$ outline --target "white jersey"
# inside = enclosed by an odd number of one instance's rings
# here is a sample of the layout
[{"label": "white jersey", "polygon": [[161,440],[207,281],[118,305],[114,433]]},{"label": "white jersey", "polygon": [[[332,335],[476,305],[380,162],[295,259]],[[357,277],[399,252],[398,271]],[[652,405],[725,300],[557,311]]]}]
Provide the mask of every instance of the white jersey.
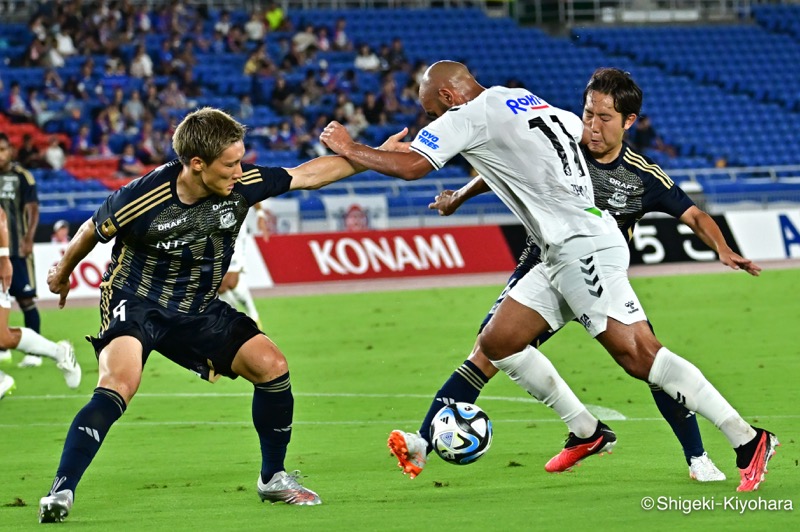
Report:
[{"label": "white jersey", "polygon": [[522,222],[546,255],[549,247],[561,247],[567,239],[577,236],[597,236],[619,231],[612,216],[594,207],[592,181],[579,146],[583,130],[582,120],[574,114],[551,106],[526,90],[493,86],[465,105],[454,107],[420,131],[410,148],[423,155],[437,170],[459,153],[476,169],[490,187]]}]

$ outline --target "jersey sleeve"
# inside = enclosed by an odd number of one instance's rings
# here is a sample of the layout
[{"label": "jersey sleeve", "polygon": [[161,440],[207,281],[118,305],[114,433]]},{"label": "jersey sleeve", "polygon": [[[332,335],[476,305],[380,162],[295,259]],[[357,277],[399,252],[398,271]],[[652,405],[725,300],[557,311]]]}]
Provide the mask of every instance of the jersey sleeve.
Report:
[{"label": "jersey sleeve", "polygon": [[648,158],[639,155],[647,164],[639,168],[639,174],[642,178],[645,190],[642,202],[643,213],[652,212],[663,212],[678,219],[686,210],[695,205],[689,196],[676,184],[670,178],[660,167]]},{"label": "jersey sleeve", "polygon": [[268,198],[278,196],[289,191],[292,178],[286,169],[278,167],[270,167],[248,164],[242,164],[243,173],[242,177],[237,186],[248,202],[249,206],[253,205]]},{"label": "jersey sleeve", "polygon": [[121,230],[123,225],[118,218],[119,211],[130,204],[134,205],[138,196],[130,185],[126,185],[113,193],[106,199],[92,216],[92,220],[95,226],[95,232],[101,243],[106,243],[113,239]]},{"label": "jersey sleeve", "polygon": [[424,128],[418,133],[411,145],[411,149],[425,157],[436,170],[440,169],[451,159],[474,144],[478,134],[478,129],[468,115],[466,110],[460,106],[451,109]]},{"label": "jersey sleeve", "polygon": [[38,198],[36,181],[31,173],[25,169],[21,169],[20,172],[22,176],[20,180],[20,196],[22,204],[34,203],[38,203]]}]

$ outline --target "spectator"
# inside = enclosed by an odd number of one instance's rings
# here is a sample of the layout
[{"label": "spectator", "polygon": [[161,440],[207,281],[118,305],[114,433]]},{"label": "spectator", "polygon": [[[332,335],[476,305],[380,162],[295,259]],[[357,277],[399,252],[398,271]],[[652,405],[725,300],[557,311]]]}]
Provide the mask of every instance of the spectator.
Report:
[{"label": "spectator", "polygon": [[12,120],[12,122],[20,123],[21,122],[31,122],[33,119],[33,114],[29,105],[24,99],[19,82],[13,81],[10,85],[10,89],[6,106],[6,112]]},{"label": "spectator", "polygon": [[381,68],[380,60],[367,43],[362,43],[359,47],[358,53],[354,61],[354,66],[356,69],[368,72],[377,72]]},{"label": "spectator", "polygon": [[188,105],[186,97],[180,89],[176,80],[172,78],[167,84],[167,85],[159,94],[159,99],[164,106],[170,109],[186,109]]},{"label": "spectator", "polygon": [[252,104],[251,99],[249,95],[245,94],[240,97],[240,101],[239,110],[237,116],[242,122],[246,122],[250,120],[254,115],[254,108]]},{"label": "spectator", "polygon": [[393,40],[388,56],[389,65],[392,70],[401,71],[408,71],[410,66],[407,58],[402,40],[396,36]]},{"label": "spectator", "polygon": [[246,61],[242,72],[246,75],[252,75],[258,72],[263,64],[269,61],[269,57],[267,54],[265,43],[261,43],[251,52]]},{"label": "spectator", "polygon": [[130,76],[137,78],[149,78],[153,76],[153,64],[152,60],[148,54],[144,45],[139,45],[136,50],[135,55],[130,66]]},{"label": "spectator", "polygon": [[123,106],[123,114],[127,124],[131,125],[132,124],[136,125],[140,124],[146,115],[146,110],[141,98],[141,93],[134,89]]},{"label": "spectator", "polygon": [[317,47],[317,37],[314,31],[314,28],[312,24],[307,24],[304,30],[295,34],[292,38],[292,43],[295,49],[299,52],[304,52],[311,46]]},{"label": "spectator", "polygon": [[270,101],[271,107],[281,115],[288,115],[294,107],[294,93],[287,83],[285,77],[279,75],[275,80],[275,85],[273,89]]},{"label": "spectator", "polygon": [[230,15],[229,11],[225,10],[221,11],[220,19],[214,24],[214,30],[219,33],[223,36],[227,36],[232,26]]},{"label": "spectator", "polygon": [[396,90],[396,83],[392,75],[387,75],[383,81],[381,89],[380,100],[383,110],[386,114],[388,119],[391,120],[393,116],[401,111],[401,107]]},{"label": "spectator", "polygon": [[138,177],[145,173],[145,168],[141,161],[137,157],[135,153],[135,148],[133,144],[127,143],[124,147],[119,160],[118,175],[121,177]]},{"label": "spectator", "polygon": [[358,138],[365,129],[370,125],[364,114],[363,106],[356,106],[349,118],[342,122],[350,134],[354,138]]},{"label": "spectator", "polygon": [[28,90],[28,96],[27,98],[28,104],[35,122],[39,127],[43,127],[48,122],[56,117],[59,113],[49,110],[48,109],[48,102],[40,96],[38,89],[31,87]]},{"label": "spectator", "polygon": [[346,19],[340,17],[336,22],[333,34],[333,49],[339,51],[351,51],[353,48],[352,44],[346,32]]},{"label": "spectator", "polygon": [[110,145],[110,135],[106,132],[102,132],[100,138],[97,144],[96,155],[102,158],[108,158],[115,157],[115,154]]},{"label": "spectator", "polygon": [[332,47],[332,44],[328,34],[328,28],[324,26],[319,26],[316,30],[316,45],[319,50],[325,52],[330,51]]},{"label": "spectator", "polygon": [[237,25],[232,27],[226,38],[226,47],[229,53],[243,53],[247,51],[247,43],[241,27]]},{"label": "spectator", "polygon": [[97,148],[93,143],[91,137],[91,132],[89,126],[86,124],[82,124],[77,134],[72,139],[71,145],[72,155],[89,156],[97,154]]},{"label": "spectator", "polygon": [[53,227],[53,231],[51,235],[51,242],[61,244],[67,243],[70,241],[70,237],[69,233],[70,229],[69,223],[65,220],[61,219],[56,221]]},{"label": "spectator", "polygon": [[398,99],[400,106],[400,112],[403,114],[415,114],[417,111],[417,100],[418,88],[416,83],[413,79],[409,78],[406,83]]},{"label": "spectator", "polygon": [[642,113],[636,123],[632,137],[632,143],[636,151],[643,152],[647,149],[652,149],[666,154],[673,158],[676,154],[674,148],[664,142],[653,126],[649,116]]},{"label": "spectator", "polygon": [[163,140],[163,134],[159,131],[154,131],[152,121],[147,120],[142,123],[137,150],[138,157],[146,164],[160,164],[166,161],[167,157],[164,147]]},{"label": "spectator", "polygon": [[28,169],[45,168],[48,166],[42,154],[33,141],[32,135],[28,133],[24,133],[22,141],[22,144],[17,152],[17,160],[21,166]]},{"label": "spectator", "polygon": [[227,50],[227,45],[225,37],[221,32],[215,31],[209,44],[209,52],[217,55],[225,53]]},{"label": "spectator", "polygon": [[63,101],[65,98],[63,81],[55,69],[47,69],[45,72],[43,82],[43,92],[46,98],[51,101]]},{"label": "spectator", "polygon": [[364,114],[368,122],[372,125],[380,124],[381,125],[386,124],[387,120],[386,114],[384,113],[383,104],[376,96],[373,92],[366,92],[365,95],[363,105]]},{"label": "spectator", "polygon": [[249,20],[244,26],[244,30],[248,40],[256,43],[263,42],[266,33],[266,29],[261,15],[258,11],[254,11]]},{"label": "spectator", "polygon": [[324,89],[317,79],[316,72],[310,69],[306,71],[305,79],[301,83],[301,89],[302,93],[301,100],[301,105],[306,106],[318,104],[321,100],[324,93]]},{"label": "spectator", "polygon": [[45,152],[44,157],[50,168],[57,170],[61,170],[64,166],[66,162],[66,155],[56,136],[51,136],[50,139],[49,144]]},{"label": "spectator", "polygon": [[290,28],[290,24],[286,18],[283,9],[275,2],[270,2],[265,12],[265,19],[270,31],[285,31]]}]

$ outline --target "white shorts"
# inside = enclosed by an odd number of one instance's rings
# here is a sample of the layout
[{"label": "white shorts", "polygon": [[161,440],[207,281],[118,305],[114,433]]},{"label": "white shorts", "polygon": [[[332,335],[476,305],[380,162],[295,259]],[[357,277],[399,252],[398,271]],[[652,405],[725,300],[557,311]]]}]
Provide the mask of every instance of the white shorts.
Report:
[{"label": "white shorts", "polygon": [[569,241],[559,250],[558,257],[564,259],[551,264],[541,263],[524,276],[510,292],[509,297],[539,313],[554,331],[576,318],[582,323],[591,336],[595,337],[606,330],[608,316],[627,325],[648,319],[628,279],[629,251],[622,237],[618,240],[605,238],[577,238]]},{"label": "white shorts", "polygon": [[245,267],[245,251],[247,239],[247,230],[243,227],[241,227],[235,243],[234,250],[228,270],[230,272],[240,273],[244,271]]}]

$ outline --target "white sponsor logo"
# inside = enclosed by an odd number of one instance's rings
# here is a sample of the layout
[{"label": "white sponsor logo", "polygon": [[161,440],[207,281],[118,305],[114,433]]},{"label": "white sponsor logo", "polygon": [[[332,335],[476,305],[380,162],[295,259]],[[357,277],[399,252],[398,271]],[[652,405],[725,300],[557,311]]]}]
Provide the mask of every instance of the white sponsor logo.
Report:
[{"label": "white sponsor logo", "polygon": [[155,245],[157,249],[163,249],[165,250],[176,249],[185,245],[189,243],[187,241],[177,240],[163,242],[159,242]]},{"label": "white sponsor logo", "polygon": [[426,236],[418,235],[409,240],[399,236],[391,238],[382,237],[376,241],[369,238],[356,239],[352,238],[330,239],[321,241],[311,240],[309,245],[322,275],[329,275],[333,272],[341,275],[350,274],[360,275],[368,271],[379,272],[385,268],[391,271],[403,271],[410,269],[421,271],[432,269],[455,269],[464,267],[464,259],[452,234]]},{"label": "white sponsor logo", "polygon": [[157,227],[159,231],[167,230],[178,226],[182,224],[186,221],[186,217],[158,225]]},{"label": "white sponsor logo", "polygon": [[235,205],[238,203],[235,201],[227,200],[229,201],[223,201],[212,205],[212,211],[216,211],[221,208],[230,205]]}]

